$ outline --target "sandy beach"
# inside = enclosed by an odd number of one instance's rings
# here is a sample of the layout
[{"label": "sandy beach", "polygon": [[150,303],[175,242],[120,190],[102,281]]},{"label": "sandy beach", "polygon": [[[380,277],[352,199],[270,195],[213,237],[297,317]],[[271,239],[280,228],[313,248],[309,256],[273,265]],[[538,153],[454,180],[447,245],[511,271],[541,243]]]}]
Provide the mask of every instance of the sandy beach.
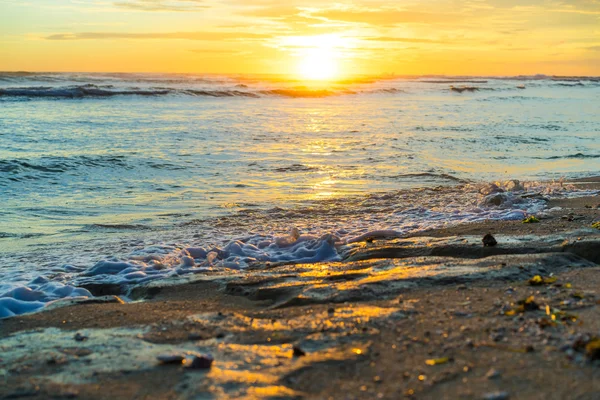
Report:
[{"label": "sandy beach", "polygon": [[[152,282],[134,289],[129,304],[111,295],[4,320],[0,324],[0,380],[0,398],[165,399],[194,398],[439,399],[592,399],[600,397],[600,296],[600,231],[591,225],[600,219],[600,196],[550,201],[547,208],[554,210],[533,223],[491,221],[425,232],[411,237],[355,243],[347,249],[343,261],[304,265],[269,265],[232,274],[222,273]],[[195,358],[202,360],[209,354],[214,360],[209,368],[193,368]],[[586,179],[574,183],[591,189],[600,187],[599,179]],[[484,248],[481,239],[490,232],[498,242],[496,246]],[[166,355],[173,364],[160,363]]]}]

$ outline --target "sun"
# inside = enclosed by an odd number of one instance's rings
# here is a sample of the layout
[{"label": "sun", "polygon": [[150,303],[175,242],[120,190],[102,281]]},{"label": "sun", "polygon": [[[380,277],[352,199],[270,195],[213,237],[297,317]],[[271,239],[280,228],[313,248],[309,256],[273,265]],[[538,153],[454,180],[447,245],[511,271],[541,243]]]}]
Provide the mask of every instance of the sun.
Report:
[{"label": "sun", "polygon": [[338,74],[338,63],[334,54],[326,49],[322,48],[313,48],[311,49],[307,49],[298,67],[300,75],[305,79],[310,80],[330,80],[335,78]]},{"label": "sun", "polygon": [[337,79],[342,75],[341,61],[349,54],[348,51],[354,46],[351,39],[337,34],[322,34],[324,35],[304,36],[292,36],[281,38],[278,47],[282,49],[287,49],[294,59],[295,71],[295,75],[307,81],[329,81]]}]

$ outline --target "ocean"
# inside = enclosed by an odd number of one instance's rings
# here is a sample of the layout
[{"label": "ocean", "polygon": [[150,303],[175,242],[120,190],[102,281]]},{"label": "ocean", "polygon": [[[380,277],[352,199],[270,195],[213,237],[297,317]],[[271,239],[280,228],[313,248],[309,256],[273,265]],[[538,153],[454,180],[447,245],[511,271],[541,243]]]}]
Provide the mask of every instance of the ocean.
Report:
[{"label": "ocean", "polygon": [[[522,219],[525,215],[544,212],[544,196],[571,196],[581,194],[575,189],[562,185],[560,180],[597,175],[600,169],[600,78],[533,76],[511,77],[453,77],[441,76],[368,78],[311,87],[275,77],[159,74],[15,73],[0,73],[0,318],[36,310],[55,300],[67,297],[91,296],[90,285],[107,284],[122,285],[125,299],[131,286],[168,277],[243,269],[260,263],[338,261],[343,245],[373,237],[391,237],[455,224],[493,219]],[[537,196],[520,196],[524,191]]]}]

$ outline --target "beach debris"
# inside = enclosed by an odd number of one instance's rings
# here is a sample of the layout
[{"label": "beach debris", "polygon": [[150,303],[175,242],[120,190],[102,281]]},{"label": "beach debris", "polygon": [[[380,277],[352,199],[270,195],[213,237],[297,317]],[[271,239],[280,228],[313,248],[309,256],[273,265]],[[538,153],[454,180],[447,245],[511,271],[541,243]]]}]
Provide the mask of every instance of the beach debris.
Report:
[{"label": "beach debris", "polygon": [[549,277],[543,278],[543,277],[539,275],[535,275],[533,278],[529,279],[528,284],[531,286],[539,286],[551,284],[555,283],[558,279],[555,277]]},{"label": "beach debris", "polygon": [[494,236],[489,233],[485,235],[482,240],[484,247],[492,247],[497,245],[498,243]]},{"label": "beach debris", "polygon": [[430,366],[440,365],[445,364],[452,361],[452,359],[448,357],[441,357],[443,358],[430,359],[426,360],[425,363]]},{"label": "beach debris", "polygon": [[534,295],[529,297],[518,301],[516,307],[512,309],[505,312],[504,314],[507,316],[513,316],[519,313],[523,313],[527,311],[535,311],[539,309],[539,305],[535,301]]},{"label": "beach debris", "polygon": [[74,340],[78,342],[82,342],[87,340],[88,338],[88,336],[86,336],[78,332],[74,335]]},{"label": "beach debris", "polygon": [[535,300],[534,296],[529,296],[529,297],[523,300],[521,300],[517,303],[522,307],[523,307],[524,311],[534,311],[539,309],[539,305],[533,300]]},{"label": "beach debris", "polygon": [[566,220],[570,222],[580,220],[585,219],[585,216],[581,215],[576,215],[572,213],[567,214],[569,215],[563,215],[561,218],[561,219]]},{"label": "beach debris", "polygon": [[493,393],[488,393],[484,395],[483,399],[486,400],[507,400],[511,397],[510,396],[508,392],[491,392]]},{"label": "beach debris", "polygon": [[600,221],[598,221],[592,224],[592,228],[599,229],[600,231]]},{"label": "beach debris", "polygon": [[294,345],[292,351],[293,349],[293,356],[296,357],[301,357],[306,355],[306,352],[302,349],[299,347]]},{"label": "beach debris", "polygon": [[181,364],[183,364],[187,357],[183,354],[177,353],[167,353],[165,354],[161,354],[156,357],[159,362],[164,365]]},{"label": "beach debris", "polygon": [[486,378],[491,380],[492,379],[497,379],[501,377],[501,373],[500,371],[493,368],[486,373]]},{"label": "beach debris", "polygon": [[187,367],[187,368],[192,369],[210,369],[214,361],[214,358],[209,354],[198,354],[200,355],[195,355],[192,360]]},{"label": "beach debris", "polygon": [[538,218],[532,215],[526,218],[521,222],[525,223],[538,223],[541,221]]},{"label": "beach debris", "polygon": [[585,348],[585,351],[586,355],[591,361],[600,360],[600,339],[598,338],[594,338],[588,342]]}]

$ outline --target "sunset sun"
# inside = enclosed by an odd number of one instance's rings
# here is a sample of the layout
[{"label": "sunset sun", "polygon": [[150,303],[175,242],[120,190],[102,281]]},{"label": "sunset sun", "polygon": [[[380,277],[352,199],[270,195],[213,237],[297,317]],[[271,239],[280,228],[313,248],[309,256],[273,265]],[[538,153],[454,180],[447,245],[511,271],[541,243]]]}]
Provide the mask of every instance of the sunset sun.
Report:
[{"label": "sunset sun", "polygon": [[309,81],[323,81],[334,80],[342,75],[341,61],[345,53],[351,48],[352,44],[350,39],[334,34],[324,34],[326,35],[304,36],[295,36],[282,38],[280,44],[280,48],[289,49],[294,60],[296,74],[303,79]]},{"label": "sunset sun", "polygon": [[338,70],[338,64],[336,58],[326,49],[319,48],[315,49],[310,49],[299,64],[299,72],[302,77],[309,80],[330,80],[336,77]]}]

